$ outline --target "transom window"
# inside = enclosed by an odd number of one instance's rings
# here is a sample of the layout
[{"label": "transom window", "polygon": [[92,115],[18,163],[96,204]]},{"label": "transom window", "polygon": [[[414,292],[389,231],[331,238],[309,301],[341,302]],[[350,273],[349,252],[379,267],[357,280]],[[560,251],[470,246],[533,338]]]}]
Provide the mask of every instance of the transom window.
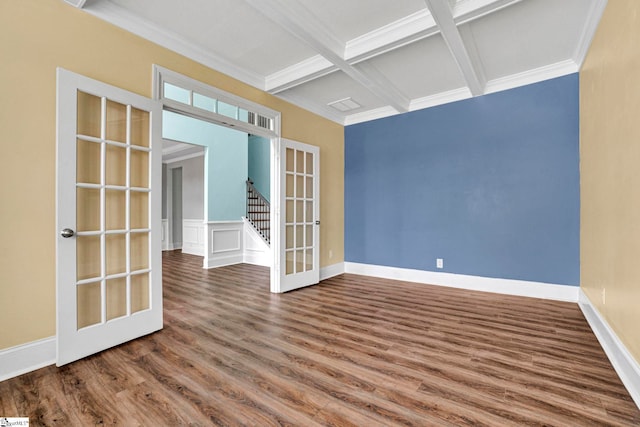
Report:
[{"label": "transom window", "polygon": [[154,98],[162,100],[165,109],[188,114],[210,121],[237,128],[244,131],[264,136],[277,136],[279,132],[279,113],[260,105],[251,103],[241,98],[167,69],[158,66],[154,66],[155,79]]}]

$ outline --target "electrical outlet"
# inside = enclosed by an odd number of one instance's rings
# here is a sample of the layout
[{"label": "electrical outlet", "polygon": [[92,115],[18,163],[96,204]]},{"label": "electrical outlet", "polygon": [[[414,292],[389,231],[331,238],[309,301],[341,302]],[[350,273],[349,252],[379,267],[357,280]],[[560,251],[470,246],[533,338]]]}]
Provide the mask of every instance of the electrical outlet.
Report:
[{"label": "electrical outlet", "polygon": [[333,255],[333,254],[332,250],[329,250],[329,259],[332,259]]},{"label": "electrical outlet", "polygon": [[441,258],[437,258],[436,261],[436,266],[438,269],[442,269],[443,267],[443,259]]},{"label": "electrical outlet", "polygon": [[602,304],[605,305],[606,303],[606,290],[607,289],[603,288],[601,293],[602,297]]}]

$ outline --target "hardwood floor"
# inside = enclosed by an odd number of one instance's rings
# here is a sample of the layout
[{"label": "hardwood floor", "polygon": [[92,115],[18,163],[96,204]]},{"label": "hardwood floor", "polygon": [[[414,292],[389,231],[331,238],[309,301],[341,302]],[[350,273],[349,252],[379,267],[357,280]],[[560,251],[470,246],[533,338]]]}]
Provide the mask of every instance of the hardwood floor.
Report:
[{"label": "hardwood floor", "polygon": [[616,375],[576,304],[459,290],[345,274],[309,288],[280,295],[269,294],[269,270],[245,264],[203,271],[201,258],[174,251],[163,254],[165,326],[164,330],[60,368],[52,366],[0,383],[0,416],[30,416],[31,425],[83,426],[102,425],[168,426],[173,425],[335,425],[339,426],[440,425],[590,425],[640,425],[640,413]]}]

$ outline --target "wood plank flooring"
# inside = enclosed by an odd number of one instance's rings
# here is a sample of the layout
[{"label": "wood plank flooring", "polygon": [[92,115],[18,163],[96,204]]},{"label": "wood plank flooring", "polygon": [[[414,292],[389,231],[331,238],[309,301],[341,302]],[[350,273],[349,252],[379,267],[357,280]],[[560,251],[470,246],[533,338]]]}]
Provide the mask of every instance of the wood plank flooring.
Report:
[{"label": "wood plank flooring", "polygon": [[161,331],[60,368],[52,366],[0,383],[0,416],[30,416],[31,426],[78,426],[111,425],[136,426],[205,425],[385,426],[398,425],[436,426],[441,425],[555,425],[559,426],[640,425],[640,413],[615,373],[576,304],[450,289],[346,274],[327,280],[320,285],[280,295],[269,294],[269,269],[242,264],[208,271],[201,268],[202,258],[171,251],[163,254],[165,328]]}]

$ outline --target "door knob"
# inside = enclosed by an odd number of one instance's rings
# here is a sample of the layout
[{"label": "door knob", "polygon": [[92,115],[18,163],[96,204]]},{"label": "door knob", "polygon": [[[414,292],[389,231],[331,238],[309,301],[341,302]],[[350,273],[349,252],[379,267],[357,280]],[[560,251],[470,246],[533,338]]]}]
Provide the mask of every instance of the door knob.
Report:
[{"label": "door knob", "polygon": [[66,229],[61,230],[60,235],[64,238],[69,238],[74,236],[75,234],[74,230],[68,228],[64,228]]}]

